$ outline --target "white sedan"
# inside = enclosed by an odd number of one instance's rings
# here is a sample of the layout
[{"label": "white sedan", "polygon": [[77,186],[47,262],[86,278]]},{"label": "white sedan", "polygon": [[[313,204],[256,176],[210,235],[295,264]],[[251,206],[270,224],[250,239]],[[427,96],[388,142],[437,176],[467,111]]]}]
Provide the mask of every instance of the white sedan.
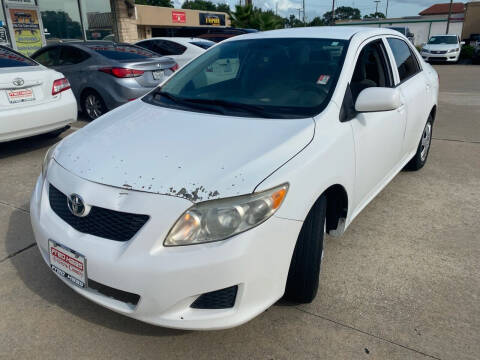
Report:
[{"label": "white sedan", "polygon": [[449,62],[458,62],[460,58],[461,50],[462,46],[466,43],[460,40],[459,35],[435,35],[430,38],[428,42],[422,47],[421,52],[422,57],[427,61],[432,62],[436,61]]},{"label": "white sedan", "polygon": [[67,138],[48,151],[31,200],[31,218],[38,247],[46,263],[69,286],[82,295],[114,311],[156,325],[188,329],[221,329],[239,325],[258,315],[282,297],[300,303],[312,302],[317,293],[325,233],[340,236],[364,207],[405,167],[418,171],[427,161],[437,106],[439,80],[434,69],[424,61],[408,40],[396,31],[376,28],[321,27],[278,30],[240,36],[224,41],[190,63],[154,91],[107,114]]},{"label": "white sedan", "polygon": [[199,38],[177,37],[156,37],[144,40],[143,40],[136,43],[136,45],[150,50],[162,56],[167,56],[175,60],[180,67],[184,65],[203,53],[209,48],[215,44],[214,42]]},{"label": "white sedan", "polygon": [[48,69],[32,60],[9,48],[0,45],[0,142],[8,141],[44,133],[58,134],[67,129],[69,124],[77,120],[77,104],[68,81],[61,73]]}]

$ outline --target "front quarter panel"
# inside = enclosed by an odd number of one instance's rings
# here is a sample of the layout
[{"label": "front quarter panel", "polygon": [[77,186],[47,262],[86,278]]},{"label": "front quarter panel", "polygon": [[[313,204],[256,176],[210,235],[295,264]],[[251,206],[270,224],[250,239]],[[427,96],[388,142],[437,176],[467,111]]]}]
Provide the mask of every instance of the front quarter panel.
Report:
[{"label": "front quarter panel", "polygon": [[[353,135],[350,122],[340,123],[339,118],[339,107],[332,101],[324,112],[315,118],[315,134],[311,143],[302,151],[260,184],[255,191],[265,190],[286,182],[290,184],[289,190],[284,202],[276,214],[278,217],[296,220],[304,221],[310,209],[322,193],[331,186],[337,184],[342,185],[345,189],[349,199],[353,199],[353,185],[355,177],[355,160]],[[347,226],[350,221],[347,217]],[[349,204],[349,210],[353,204]]]}]

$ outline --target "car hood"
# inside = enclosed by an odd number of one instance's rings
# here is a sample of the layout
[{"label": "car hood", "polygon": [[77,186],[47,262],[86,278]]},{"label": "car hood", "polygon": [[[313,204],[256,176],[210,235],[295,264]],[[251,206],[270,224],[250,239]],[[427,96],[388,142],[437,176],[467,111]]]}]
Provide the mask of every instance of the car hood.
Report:
[{"label": "car hood", "polygon": [[64,139],[55,150],[54,158],[64,168],[82,178],[94,182],[117,187],[141,191],[182,197],[195,202],[251,193],[259,183],[308,145],[314,135],[314,122],[312,118],[288,120],[265,119],[225,116],[184,111],[156,106],[137,100],[110,112]]},{"label": "car hood", "polygon": [[426,44],[424,47],[424,49],[437,51],[447,51],[451,49],[455,49],[460,47],[460,45],[458,44]]}]

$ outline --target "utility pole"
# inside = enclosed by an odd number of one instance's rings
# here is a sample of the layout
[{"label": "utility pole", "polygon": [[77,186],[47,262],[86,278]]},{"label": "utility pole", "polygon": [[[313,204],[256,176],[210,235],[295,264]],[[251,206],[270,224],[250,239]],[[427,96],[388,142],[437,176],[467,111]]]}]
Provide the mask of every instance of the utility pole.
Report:
[{"label": "utility pole", "polygon": [[305,12],[305,0],[303,0],[302,4],[303,10],[303,19],[304,27],[306,27]]},{"label": "utility pole", "polygon": [[387,0],[386,6],[385,17],[388,18],[388,14],[389,0]]},{"label": "utility pole", "polygon": [[335,0],[332,0],[332,25],[335,25]]},{"label": "utility pole", "polygon": [[450,33],[449,32],[450,23],[451,19],[452,8],[453,0],[450,0],[449,11],[447,23],[446,34]]},{"label": "utility pole", "polygon": [[375,14],[377,18],[378,9],[378,6],[380,2],[380,0],[375,0],[374,2],[376,3],[376,7]]},{"label": "utility pole", "polygon": [[299,11],[298,18],[300,22],[301,20],[301,10],[303,9],[299,8],[298,9],[298,13]]}]

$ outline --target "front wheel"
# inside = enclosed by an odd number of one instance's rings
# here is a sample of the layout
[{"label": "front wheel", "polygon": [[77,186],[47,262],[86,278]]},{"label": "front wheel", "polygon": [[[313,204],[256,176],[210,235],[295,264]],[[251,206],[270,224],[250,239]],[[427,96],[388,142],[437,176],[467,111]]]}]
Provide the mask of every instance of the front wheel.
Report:
[{"label": "front wheel", "polygon": [[84,112],[90,120],[94,120],[102,115],[107,112],[107,109],[104,101],[98,93],[94,91],[87,91],[82,97],[82,108]]},{"label": "front wheel", "polygon": [[323,242],[325,233],[326,207],[327,203],[325,195],[322,195],[317,201],[309,213],[303,225],[298,238],[291,261],[284,297],[286,300],[301,303],[308,303],[312,302],[316,295],[318,290],[320,269],[323,255]]},{"label": "front wheel", "polygon": [[431,115],[430,115],[424,128],[417,150],[416,154],[414,156],[406,166],[405,169],[415,171],[421,169],[425,164],[427,160],[431,144],[432,135],[433,129],[433,119]]}]

